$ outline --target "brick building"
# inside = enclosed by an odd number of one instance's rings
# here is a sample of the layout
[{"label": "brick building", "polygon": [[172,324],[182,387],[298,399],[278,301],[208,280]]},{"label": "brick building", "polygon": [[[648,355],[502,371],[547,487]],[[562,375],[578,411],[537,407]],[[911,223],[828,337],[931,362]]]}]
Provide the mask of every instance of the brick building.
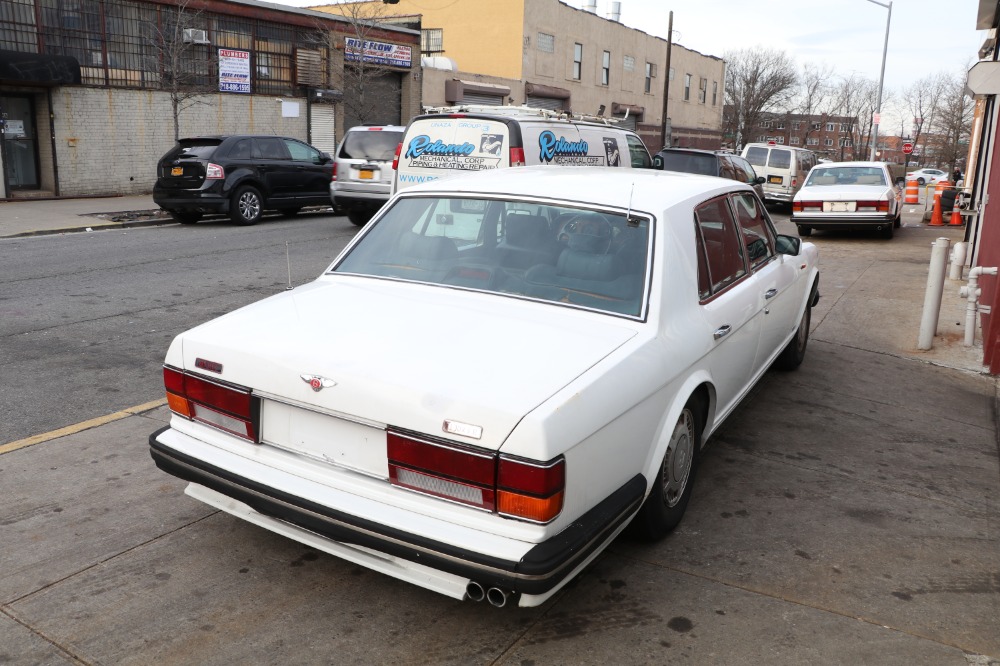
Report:
[{"label": "brick building", "polygon": [[868,156],[864,148],[859,142],[858,121],[856,117],[825,114],[808,115],[789,113],[773,113],[763,115],[754,135],[744,138],[745,143],[756,142],[773,142],[778,144],[810,149],[824,159],[835,161],[866,160]]},{"label": "brick building", "polygon": [[377,64],[379,76],[370,91],[380,115],[367,121],[400,123],[419,111],[419,31],[393,26],[378,26],[365,37],[379,49],[351,49],[349,41],[356,32],[354,23],[342,17],[251,0],[73,0],[4,0],[0,9],[0,198],[31,196],[74,196],[142,193],[152,191],[156,160],[174,144],[174,101],[181,101],[177,115],[180,136],[237,133],[277,134],[303,139],[331,153],[345,128],[358,122],[342,103],[353,94],[345,75],[345,59]]}]

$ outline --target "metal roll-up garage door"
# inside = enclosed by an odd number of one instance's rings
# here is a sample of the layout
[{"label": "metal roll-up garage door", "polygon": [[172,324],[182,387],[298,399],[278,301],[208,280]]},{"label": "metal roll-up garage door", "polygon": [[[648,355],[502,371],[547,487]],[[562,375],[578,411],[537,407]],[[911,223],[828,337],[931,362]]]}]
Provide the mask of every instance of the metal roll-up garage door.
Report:
[{"label": "metal roll-up garage door", "polygon": [[564,100],[557,98],[532,96],[528,95],[526,105],[533,108],[539,108],[560,111],[564,110]]},{"label": "metal roll-up garage door", "polygon": [[489,105],[498,106],[502,106],[504,102],[504,96],[498,96],[466,91],[463,95],[462,103],[469,104]]},{"label": "metal roll-up garage door", "polygon": [[335,127],[335,105],[323,103],[321,104],[313,104],[310,108],[310,125],[309,132],[311,144],[319,150],[334,156],[337,147]]},{"label": "metal roll-up garage door", "polygon": [[616,115],[615,117],[618,121],[617,126],[635,131],[639,116],[630,114],[627,118],[622,115]]}]

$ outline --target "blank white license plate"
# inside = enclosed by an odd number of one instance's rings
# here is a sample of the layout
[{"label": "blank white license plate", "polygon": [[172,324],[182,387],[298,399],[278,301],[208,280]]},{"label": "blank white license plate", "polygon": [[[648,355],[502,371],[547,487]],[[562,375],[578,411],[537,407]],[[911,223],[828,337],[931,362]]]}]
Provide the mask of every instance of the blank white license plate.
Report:
[{"label": "blank white license plate", "polygon": [[835,213],[840,212],[856,212],[856,202],[824,202],[824,212],[831,212]]}]

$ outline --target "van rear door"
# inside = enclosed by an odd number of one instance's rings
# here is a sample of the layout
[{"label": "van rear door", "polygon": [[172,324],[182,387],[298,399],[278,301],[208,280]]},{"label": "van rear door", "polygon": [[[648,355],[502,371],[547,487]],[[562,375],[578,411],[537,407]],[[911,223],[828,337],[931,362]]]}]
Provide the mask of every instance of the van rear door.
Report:
[{"label": "van rear door", "polygon": [[510,167],[511,139],[519,142],[517,136],[512,137],[510,129],[503,120],[461,115],[449,116],[427,116],[414,119],[407,129],[402,142],[393,190],[395,192],[410,186],[468,172]]}]

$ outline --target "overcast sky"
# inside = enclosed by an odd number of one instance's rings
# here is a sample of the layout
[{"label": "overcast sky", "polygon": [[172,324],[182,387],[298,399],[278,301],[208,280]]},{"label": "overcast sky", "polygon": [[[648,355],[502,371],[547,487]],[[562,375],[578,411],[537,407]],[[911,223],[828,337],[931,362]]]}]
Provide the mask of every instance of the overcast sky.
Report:
[{"label": "overcast sky", "polygon": [[[877,82],[880,74],[887,16],[886,0],[876,4],[870,0],[838,0],[822,2],[812,0],[621,0],[621,23],[666,38],[669,12],[673,11],[674,42],[708,55],[722,56],[728,51],[760,46],[785,51],[800,63],[830,64],[835,70],[835,77],[856,73]],[[976,60],[987,33],[975,30],[978,0],[894,0],[892,8],[884,84],[888,97],[926,76],[941,71],[964,73]],[[319,4],[316,0],[268,0],[275,3],[301,7]],[[597,14],[607,17],[611,0],[597,0]],[[581,9],[585,0],[563,0],[567,4]],[[472,0],[484,4],[484,19],[488,20],[489,0]],[[441,0],[427,0],[439,7]]]}]

